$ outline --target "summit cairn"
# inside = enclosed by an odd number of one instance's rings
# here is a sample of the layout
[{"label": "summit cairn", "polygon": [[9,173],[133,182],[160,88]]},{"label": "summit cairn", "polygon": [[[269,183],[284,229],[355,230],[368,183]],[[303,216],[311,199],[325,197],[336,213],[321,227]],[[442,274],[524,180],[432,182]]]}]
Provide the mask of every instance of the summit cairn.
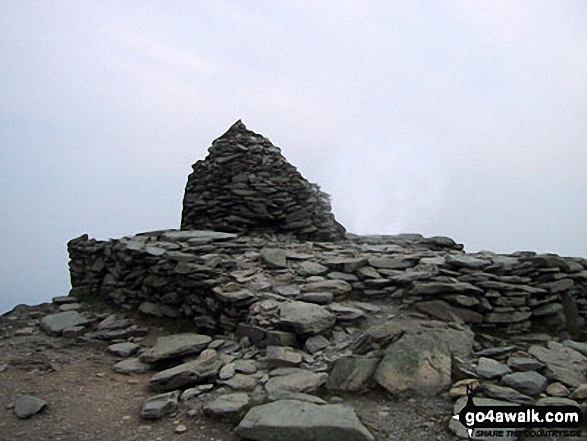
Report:
[{"label": "summit cairn", "polygon": [[329,241],[344,238],[345,228],[336,221],[331,211],[329,196],[320,190],[318,185],[310,183],[282,156],[281,151],[266,138],[251,131],[239,120],[224,134],[213,142],[208,155],[204,160],[199,160],[192,166],[193,172],[189,175],[183,202],[181,230],[211,230],[233,232],[289,233],[299,238],[320,241]]}]

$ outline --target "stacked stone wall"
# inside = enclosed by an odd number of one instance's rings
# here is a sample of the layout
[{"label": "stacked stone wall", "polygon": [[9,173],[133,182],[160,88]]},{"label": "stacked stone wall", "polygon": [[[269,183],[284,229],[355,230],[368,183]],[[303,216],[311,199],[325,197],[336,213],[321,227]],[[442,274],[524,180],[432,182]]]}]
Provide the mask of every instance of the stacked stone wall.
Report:
[{"label": "stacked stone wall", "polygon": [[377,310],[377,305],[396,302],[443,320],[468,323],[474,327],[508,333],[522,333],[534,329],[580,334],[587,316],[587,260],[578,258],[566,258],[527,252],[503,255],[486,252],[474,254],[463,253],[462,246],[447,238],[424,238],[418,235],[382,236],[347,236],[347,240],[336,242],[315,242],[299,241],[283,236],[249,236],[217,232],[168,230],[141,234],[109,241],[97,241],[84,236],[69,242],[72,294],[98,296],[125,309],[137,309],[146,314],[193,319],[195,327],[227,333],[243,326],[277,332],[289,331],[280,314],[280,306],[293,301],[318,304],[341,321],[359,320],[366,313]]}]

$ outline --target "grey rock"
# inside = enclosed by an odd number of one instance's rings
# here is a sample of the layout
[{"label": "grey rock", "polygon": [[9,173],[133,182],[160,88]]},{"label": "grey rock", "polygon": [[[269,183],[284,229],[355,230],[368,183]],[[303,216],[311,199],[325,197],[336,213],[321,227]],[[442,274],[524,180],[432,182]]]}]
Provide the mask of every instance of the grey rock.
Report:
[{"label": "grey rock", "polygon": [[125,342],[123,343],[118,343],[111,345],[107,348],[107,351],[113,354],[124,357],[128,357],[136,353],[141,347],[140,345],[135,343],[129,342]]},{"label": "grey rock", "polygon": [[160,337],[156,340],[155,345],[140,356],[141,361],[149,363],[157,363],[168,360],[198,353],[205,349],[212,340],[210,336],[191,333],[173,335]]},{"label": "grey rock", "polygon": [[343,305],[338,303],[330,303],[327,307],[336,317],[337,320],[346,321],[350,321],[359,319],[364,317],[365,313],[361,310],[357,308],[352,307]]},{"label": "grey rock", "polygon": [[18,398],[14,404],[13,410],[15,414],[18,418],[23,419],[29,418],[33,415],[42,411],[48,406],[46,402],[34,396],[30,395],[23,395]]},{"label": "grey rock", "polygon": [[256,441],[338,441],[342,440],[365,441],[374,441],[373,437],[361,423],[352,409],[342,405],[320,405],[294,400],[282,400],[252,408],[236,428],[236,432],[239,436]]},{"label": "grey rock", "polygon": [[301,275],[308,276],[320,275],[324,274],[330,270],[325,266],[316,262],[308,261],[301,262],[298,267],[298,270]]},{"label": "grey rock", "polygon": [[401,256],[392,258],[388,257],[373,257],[369,259],[369,265],[375,268],[380,269],[405,269],[414,266],[414,262],[412,258],[406,258]]},{"label": "grey rock", "polygon": [[442,300],[432,300],[430,301],[425,301],[416,303],[415,308],[435,318],[446,321],[451,321],[471,323],[483,323],[483,315],[475,311],[469,309],[453,306]]},{"label": "grey rock", "polygon": [[507,312],[494,312],[485,314],[484,319],[484,323],[499,324],[505,324],[521,322],[529,319],[532,315],[532,311],[509,311]]},{"label": "grey rock", "polygon": [[291,348],[287,347],[273,346],[268,346],[266,352],[267,362],[268,368],[281,367],[295,367],[300,365],[302,361],[302,357],[300,353],[296,352]]},{"label": "grey rock", "polygon": [[323,305],[331,303],[333,301],[334,295],[330,292],[306,292],[308,293],[303,293],[300,299],[301,301]]},{"label": "grey rock", "polygon": [[533,358],[527,357],[512,356],[508,358],[507,363],[513,370],[522,371],[535,371],[539,370],[545,366],[545,364]]},{"label": "grey rock", "polygon": [[587,357],[571,348],[550,340],[547,348],[536,345],[530,347],[528,352],[533,356],[546,365],[545,376],[551,380],[558,381],[568,386],[577,387],[585,381],[585,377],[587,370]]},{"label": "grey rock", "polygon": [[272,401],[284,400],[286,399],[293,400],[302,401],[310,403],[322,405],[328,403],[326,401],[314,395],[303,393],[298,392],[282,391],[278,391],[273,393],[269,399]]},{"label": "grey rock", "polygon": [[393,395],[410,393],[415,395],[432,396],[447,388],[451,383],[451,355],[447,344],[435,335],[431,333],[418,335],[406,334],[388,348],[375,373],[375,380]]},{"label": "grey rock", "polygon": [[258,370],[256,362],[253,360],[236,360],[234,363],[236,372],[238,372],[248,374],[252,374],[256,372]]},{"label": "grey rock", "polygon": [[48,334],[60,334],[64,329],[75,326],[84,326],[92,322],[92,320],[86,318],[76,311],[67,311],[46,316],[41,319],[40,324],[41,328]]},{"label": "grey rock", "polygon": [[123,360],[119,362],[113,366],[113,370],[119,373],[123,374],[144,373],[152,369],[152,365],[143,362],[137,357]]},{"label": "grey rock", "polygon": [[271,399],[271,397],[284,392],[296,392],[309,393],[314,392],[326,383],[328,375],[325,373],[317,373],[307,370],[299,369],[298,373],[292,373],[288,375],[274,376],[269,379],[265,385],[265,388]]},{"label": "grey rock", "polygon": [[228,363],[220,369],[218,377],[221,380],[227,380],[231,378],[235,375],[236,371],[236,367],[234,363]]},{"label": "grey rock", "polygon": [[492,262],[489,260],[472,257],[464,254],[460,255],[454,255],[448,254],[445,259],[445,261],[448,265],[453,266],[458,268],[479,269],[489,266]]},{"label": "grey rock", "polygon": [[166,391],[192,386],[196,384],[206,382],[217,378],[219,371],[223,364],[217,357],[205,358],[200,356],[195,360],[180,365],[160,372],[156,374],[151,378],[149,386],[153,391]]},{"label": "grey rock", "polygon": [[429,295],[452,294],[483,294],[483,290],[469,283],[463,282],[441,282],[435,281],[433,282],[418,282],[414,283],[414,287],[411,291],[413,295]]},{"label": "grey rock", "polygon": [[291,330],[300,334],[317,334],[326,330],[333,326],[336,320],[334,315],[325,308],[319,305],[305,302],[293,301],[282,305],[279,309],[280,319],[280,324],[287,330]]},{"label": "grey rock", "polygon": [[229,387],[234,390],[243,391],[253,391],[258,383],[258,379],[251,375],[247,375],[238,373],[234,375],[234,376],[227,380],[222,381],[221,384],[225,385]]},{"label": "grey rock", "polygon": [[534,400],[530,397],[521,393],[513,388],[500,386],[486,383],[481,386],[482,391],[489,397],[515,403],[531,405],[534,404]]},{"label": "grey rock", "polygon": [[341,280],[326,280],[308,283],[307,283],[302,286],[302,292],[330,292],[336,297],[342,297],[346,295],[352,291],[352,286],[348,282]]},{"label": "grey rock", "polygon": [[173,391],[148,398],[145,402],[141,411],[141,417],[144,419],[158,419],[172,413],[177,409],[179,393],[178,391]]},{"label": "grey rock", "polygon": [[517,372],[505,375],[502,379],[504,384],[526,395],[532,396],[537,395],[544,391],[547,387],[548,381],[543,375],[533,371],[527,372]]},{"label": "grey rock", "polygon": [[326,276],[330,279],[337,280],[343,280],[349,282],[355,282],[359,280],[358,277],[353,274],[346,273],[340,272],[331,272]]},{"label": "grey rock", "polygon": [[60,305],[59,310],[62,311],[68,311],[77,310],[81,309],[82,305],[78,303],[68,303]]},{"label": "grey rock", "polygon": [[572,349],[582,354],[582,355],[587,357],[587,343],[572,341],[574,340],[564,340],[562,343],[563,345]]},{"label": "grey rock", "polygon": [[132,324],[131,320],[120,316],[117,314],[111,314],[102,321],[98,323],[97,328],[100,330],[115,330],[127,328]]},{"label": "grey rock", "polygon": [[503,376],[512,372],[510,367],[507,365],[492,359],[484,357],[480,357],[477,366],[475,370],[476,374],[481,378],[488,379],[494,379],[503,377]]},{"label": "grey rock", "polygon": [[218,397],[204,405],[203,409],[206,414],[217,416],[223,416],[237,414],[249,405],[249,397],[247,393],[238,393],[226,394]]},{"label": "grey rock", "polygon": [[330,341],[325,337],[320,335],[315,335],[317,336],[312,336],[307,339],[304,346],[307,352],[313,354],[320,351],[326,349],[330,345]]},{"label": "grey rock", "polygon": [[201,243],[209,243],[215,241],[223,241],[233,239],[238,237],[237,234],[205,230],[169,230],[163,234],[162,238],[171,241],[185,241],[197,239]]},{"label": "grey rock", "polygon": [[541,406],[577,406],[580,410],[581,406],[575,401],[567,398],[555,397],[544,397],[536,401],[536,405]]},{"label": "grey rock", "polygon": [[261,251],[261,259],[271,268],[275,268],[279,269],[283,268],[287,268],[287,254],[285,250],[277,248],[263,248]]},{"label": "grey rock", "polygon": [[358,356],[353,355],[342,357],[335,361],[332,371],[329,376],[326,385],[328,389],[351,392],[356,392],[365,390],[366,386],[372,378],[381,359],[380,357]]}]

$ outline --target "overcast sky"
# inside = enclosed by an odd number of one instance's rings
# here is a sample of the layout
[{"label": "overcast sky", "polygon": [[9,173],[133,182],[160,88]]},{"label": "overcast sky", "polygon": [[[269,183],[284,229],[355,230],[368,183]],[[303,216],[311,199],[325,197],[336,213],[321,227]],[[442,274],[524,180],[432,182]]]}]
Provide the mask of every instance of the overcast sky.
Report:
[{"label": "overcast sky", "polygon": [[69,292],[66,241],[85,233],[96,238],[114,238],[154,229],[179,227],[183,191],[191,164],[205,156],[212,140],[220,135],[239,118],[251,129],[268,137],[309,181],[318,183],[332,197],[335,216],[349,231],[363,234],[412,232],[453,237],[470,251],[487,250],[502,252],[529,250],[587,257],[587,5],[584,1],[496,0],[455,1],[235,0],[162,1],[0,0],[0,313],[19,303],[35,304]]}]

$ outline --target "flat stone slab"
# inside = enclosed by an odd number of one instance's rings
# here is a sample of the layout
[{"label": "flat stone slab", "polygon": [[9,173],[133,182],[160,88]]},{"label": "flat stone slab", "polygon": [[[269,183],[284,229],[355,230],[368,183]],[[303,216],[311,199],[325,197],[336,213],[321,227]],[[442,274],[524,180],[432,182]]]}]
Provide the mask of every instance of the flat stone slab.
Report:
[{"label": "flat stone slab", "polygon": [[64,329],[76,326],[83,326],[92,322],[92,320],[86,318],[76,311],[66,311],[46,316],[41,319],[40,324],[41,328],[48,334],[60,334]]},{"label": "flat stone slab", "polygon": [[30,417],[35,414],[40,412],[47,407],[47,403],[40,399],[31,395],[24,395],[19,398],[15,402],[13,410],[16,416],[21,419],[25,419]]},{"label": "flat stone slab", "polygon": [[355,441],[374,441],[373,437],[360,421],[352,409],[342,405],[320,405],[294,400],[282,400],[252,408],[237,427],[235,432],[241,437],[257,441],[340,441],[344,440]]},{"label": "flat stone slab", "polygon": [[148,363],[157,363],[168,360],[198,353],[205,349],[212,340],[210,336],[193,333],[175,334],[174,335],[159,337],[153,347],[140,356],[141,361]]}]

